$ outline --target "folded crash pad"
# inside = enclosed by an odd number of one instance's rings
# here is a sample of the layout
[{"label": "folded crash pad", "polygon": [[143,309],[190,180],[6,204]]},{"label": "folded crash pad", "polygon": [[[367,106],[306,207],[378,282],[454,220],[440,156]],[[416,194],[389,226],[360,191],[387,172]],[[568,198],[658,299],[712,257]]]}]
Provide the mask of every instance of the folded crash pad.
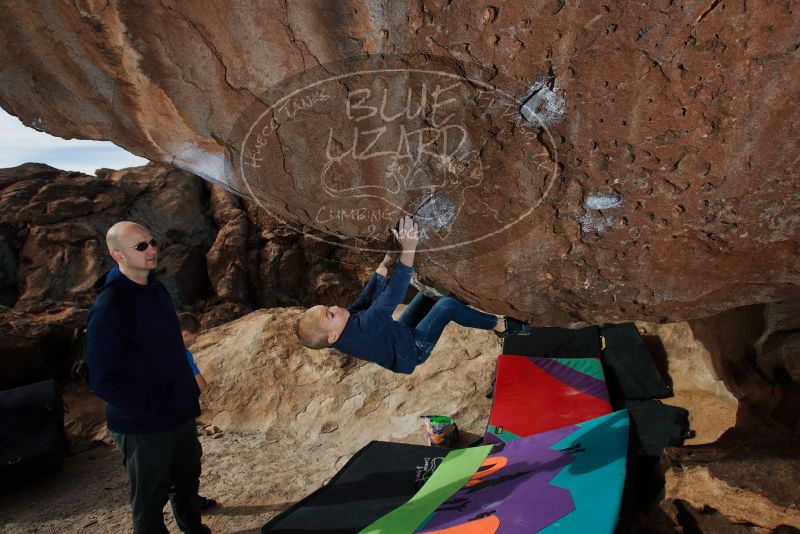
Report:
[{"label": "folded crash pad", "polygon": [[496,445],[481,467],[465,485],[442,504],[417,530],[431,534],[446,533],[458,534],[477,533],[613,533],[619,515],[625,476],[629,425],[627,412],[623,410],[581,423]]},{"label": "folded crash pad", "polygon": [[595,326],[574,330],[562,328],[536,327],[527,335],[510,336],[504,340],[503,353],[512,355],[546,357],[579,358],[598,358],[601,353],[601,344],[599,328]]},{"label": "folded crash pad", "polygon": [[261,533],[330,532],[358,532],[389,512],[407,502],[418,491],[447,455],[448,451],[440,448],[405,444],[374,441],[364,447],[324,486],[267,523],[261,529]]},{"label": "folded crash pad", "polygon": [[603,356],[609,376],[609,382],[613,378],[620,388],[625,399],[646,399],[663,398],[672,396],[672,392],[662,378],[644,341],[633,323],[601,326],[600,332],[605,341]]},{"label": "folded crash pad", "polygon": [[498,358],[493,405],[484,442],[489,443],[505,442],[521,437],[528,436],[582,422],[612,412],[601,363],[596,359],[560,359],[502,355]]}]

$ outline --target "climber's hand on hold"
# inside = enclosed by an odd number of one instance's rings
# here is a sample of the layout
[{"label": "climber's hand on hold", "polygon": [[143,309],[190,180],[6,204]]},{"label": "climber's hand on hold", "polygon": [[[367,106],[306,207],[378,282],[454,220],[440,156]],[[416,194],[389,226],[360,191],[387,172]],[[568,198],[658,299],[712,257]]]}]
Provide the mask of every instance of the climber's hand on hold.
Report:
[{"label": "climber's hand on hold", "polygon": [[419,226],[410,216],[406,216],[399,221],[397,229],[392,229],[393,234],[399,243],[402,251],[400,257],[400,261],[404,264],[409,267],[413,266],[415,252],[419,238]]}]

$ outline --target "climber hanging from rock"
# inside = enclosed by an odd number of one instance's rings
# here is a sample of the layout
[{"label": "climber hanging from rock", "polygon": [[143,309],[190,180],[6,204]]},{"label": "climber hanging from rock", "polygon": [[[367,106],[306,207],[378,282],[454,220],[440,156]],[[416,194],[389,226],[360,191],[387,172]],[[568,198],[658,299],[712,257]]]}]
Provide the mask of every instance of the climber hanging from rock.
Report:
[{"label": "climber hanging from rock", "polygon": [[[397,321],[392,319],[392,313],[405,296],[413,271],[413,264],[419,236],[419,225],[410,217],[404,217],[392,231],[401,248],[397,262],[395,253],[387,253],[383,260],[361,293],[349,307],[317,305],[307,310],[296,323],[296,335],[305,347],[316,349],[333,348],[360,359],[373,362],[395,372],[408,374],[428,358],[447,324],[452,321],[463,326],[493,331],[500,337],[530,333],[530,325],[509,317],[502,318],[479,311],[451,296],[442,297],[434,302],[419,293]],[[392,280],[387,283],[388,271],[394,265]]]}]

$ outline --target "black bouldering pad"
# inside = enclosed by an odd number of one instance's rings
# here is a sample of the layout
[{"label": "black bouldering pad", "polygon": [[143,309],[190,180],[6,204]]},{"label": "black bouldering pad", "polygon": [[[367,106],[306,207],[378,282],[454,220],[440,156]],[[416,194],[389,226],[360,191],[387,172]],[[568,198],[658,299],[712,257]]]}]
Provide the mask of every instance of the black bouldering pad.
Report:
[{"label": "black bouldering pad", "polygon": [[534,327],[529,335],[510,336],[504,340],[503,349],[503,354],[533,357],[574,358],[597,358],[601,356],[600,332],[597,326],[592,326],[575,330],[550,327]]},{"label": "black bouldering pad", "polygon": [[629,411],[632,423],[631,430],[633,437],[632,449],[635,454],[641,457],[659,458],[665,447],[682,445],[684,440],[692,436],[688,419],[688,411],[683,408],[664,404],[658,400],[653,399],[649,400],[627,400],[625,406]]},{"label": "black bouldering pad", "polygon": [[651,354],[638,331],[633,323],[624,323],[604,326],[600,328],[600,334],[605,340],[605,347],[603,351],[603,357],[610,383],[615,382],[621,390],[626,400],[666,398],[672,396],[672,392],[662,378],[655,364]]},{"label": "black bouldering pad", "polygon": [[37,476],[53,473],[62,469],[67,450],[67,443],[63,425],[63,402],[61,394],[54,380],[48,380],[0,392],[0,479],[4,482],[25,481]]},{"label": "black bouldering pad", "polygon": [[343,468],[326,485],[274,518],[262,527],[261,533],[340,532],[357,532],[409,500],[421,487],[448,453],[449,449],[406,444],[373,441],[357,452]]}]

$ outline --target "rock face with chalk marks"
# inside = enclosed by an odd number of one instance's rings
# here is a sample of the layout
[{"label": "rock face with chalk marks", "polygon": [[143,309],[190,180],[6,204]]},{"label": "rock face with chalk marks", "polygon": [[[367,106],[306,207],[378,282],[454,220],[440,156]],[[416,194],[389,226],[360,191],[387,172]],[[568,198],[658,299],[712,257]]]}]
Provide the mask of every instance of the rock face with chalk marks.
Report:
[{"label": "rock face with chalk marks", "polygon": [[[736,306],[778,300],[798,292],[800,277],[799,149],[796,139],[800,22],[787,3],[702,1],[651,5],[620,2],[569,4],[557,0],[534,3],[373,2],[213,4],[169,0],[162,2],[6,3],[0,10],[6,23],[0,31],[0,106],[30,126],[60,136],[109,140],[151,160],[168,163],[240,191],[289,223],[373,242],[404,212],[418,213],[427,232],[417,264],[420,273],[482,309],[528,318],[543,326],[630,319],[668,321],[707,316]],[[235,268],[219,289],[235,296]],[[217,258],[239,246],[234,237],[214,253]],[[225,232],[233,236],[240,230],[234,223]]]}]

